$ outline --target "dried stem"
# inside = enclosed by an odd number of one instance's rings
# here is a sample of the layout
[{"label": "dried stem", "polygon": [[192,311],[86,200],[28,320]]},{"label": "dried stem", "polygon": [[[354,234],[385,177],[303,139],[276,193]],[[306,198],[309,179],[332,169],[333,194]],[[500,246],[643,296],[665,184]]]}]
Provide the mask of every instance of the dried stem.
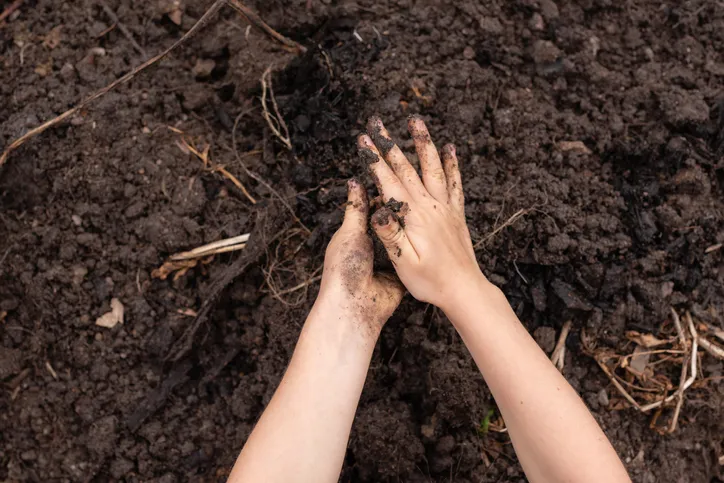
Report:
[{"label": "dried stem", "polygon": [[562,372],[564,367],[565,359],[565,343],[572,325],[572,321],[569,320],[565,322],[563,326],[557,342],[553,352],[551,356],[551,360],[558,370]]},{"label": "dried stem", "polygon": [[290,50],[302,54],[306,53],[307,49],[300,44],[282,35],[273,29],[260,18],[257,14],[237,0],[228,0],[228,4],[248,20],[253,25],[269,36],[283,45]]},{"label": "dried stem", "polygon": [[[263,111],[262,114],[270,128],[277,138],[279,138],[288,150],[292,150],[292,146],[287,126],[282,116],[279,111],[275,96],[274,95],[271,77],[272,68],[270,65],[264,72],[261,77],[262,93],[261,102]],[[269,92],[269,96],[274,110],[274,114],[270,114],[267,104],[267,89]]]}]

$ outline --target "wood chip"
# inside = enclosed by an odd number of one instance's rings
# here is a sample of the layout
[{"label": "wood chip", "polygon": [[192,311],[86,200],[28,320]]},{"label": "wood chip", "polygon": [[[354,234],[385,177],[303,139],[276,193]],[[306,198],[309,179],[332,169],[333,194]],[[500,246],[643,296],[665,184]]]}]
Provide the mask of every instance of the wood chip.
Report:
[{"label": "wood chip", "polygon": [[96,320],[95,325],[102,327],[108,328],[112,328],[119,324],[124,324],[124,307],[120,300],[114,297],[111,301],[111,311],[103,315]]}]

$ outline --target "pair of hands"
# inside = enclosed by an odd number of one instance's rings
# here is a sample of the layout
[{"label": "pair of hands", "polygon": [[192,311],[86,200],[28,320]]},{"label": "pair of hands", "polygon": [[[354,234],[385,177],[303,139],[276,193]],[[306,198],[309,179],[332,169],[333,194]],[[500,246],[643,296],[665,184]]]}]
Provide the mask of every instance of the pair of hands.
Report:
[{"label": "pair of hands", "polygon": [[399,278],[390,273],[373,273],[373,244],[368,232],[369,204],[365,188],[353,179],[348,184],[348,201],[342,226],[335,234],[327,247],[319,300],[332,300],[375,339],[399,303],[406,287],[416,299],[436,305],[444,310],[453,302],[461,284],[475,283],[483,277],[477,263],[465,219],[463,190],[455,147],[448,143],[439,154],[423,121],[414,115],[407,121],[420,163],[422,178],[392,139],[379,118],[370,119],[367,126],[368,135],[359,135],[358,146],[362,158],[367,161],[381,197],[385,204],[372,215],[370,224],[387,251]]}]

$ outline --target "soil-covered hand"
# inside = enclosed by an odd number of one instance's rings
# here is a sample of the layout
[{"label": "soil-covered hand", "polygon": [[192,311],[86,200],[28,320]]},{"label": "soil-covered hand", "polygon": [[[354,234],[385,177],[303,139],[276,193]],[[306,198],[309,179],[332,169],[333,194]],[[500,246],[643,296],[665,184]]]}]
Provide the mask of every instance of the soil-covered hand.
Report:
[{"label": "soil-covered hand", "polygon": [[384,245],[401,280],[415,298],[435,305],[445,310],[446,302],[451,303],[462,284],[475,283],[484,279],[476,260],[464,213],[464,199],[460,173],[454,145],[449,144],[442,148],[442,160],[421,118],[409,117],[408,125],[418,156],[422,173],[422,178],[393,141],[379,118],[371,118],[367,124],[368,135],[361,135],[358,139],[359,152],[370,164],[370,169],[385,204],[372,215],[372,227]]},{"label": "soil-covered hand", "polygon": [[351,179],[348,184],[348,201],[342,226],[334,235],[326,250],[323,276],[318,300],[325,304],[331,304],[335,310],[341,310],[344,317],[357,324],[364,330],[365,334],[376,338],[384,324],[399,304],[405,289],[393,273],[373,273],[373,244],[367,230],[369,213],[369,205],[365,189],[357,180]]}]

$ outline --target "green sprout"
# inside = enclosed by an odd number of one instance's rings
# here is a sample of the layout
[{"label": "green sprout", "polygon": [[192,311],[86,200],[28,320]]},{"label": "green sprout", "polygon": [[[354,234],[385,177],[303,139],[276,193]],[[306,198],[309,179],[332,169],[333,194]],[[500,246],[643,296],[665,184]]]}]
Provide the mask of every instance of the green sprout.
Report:
[{"label": "green sprout", "polygon": [[491,419],[494,414],[494,410],[490,409],[485,416],[481,422],[480,426],[477,429],[477,430],[479,434],[484,435],[488,433]]}]

